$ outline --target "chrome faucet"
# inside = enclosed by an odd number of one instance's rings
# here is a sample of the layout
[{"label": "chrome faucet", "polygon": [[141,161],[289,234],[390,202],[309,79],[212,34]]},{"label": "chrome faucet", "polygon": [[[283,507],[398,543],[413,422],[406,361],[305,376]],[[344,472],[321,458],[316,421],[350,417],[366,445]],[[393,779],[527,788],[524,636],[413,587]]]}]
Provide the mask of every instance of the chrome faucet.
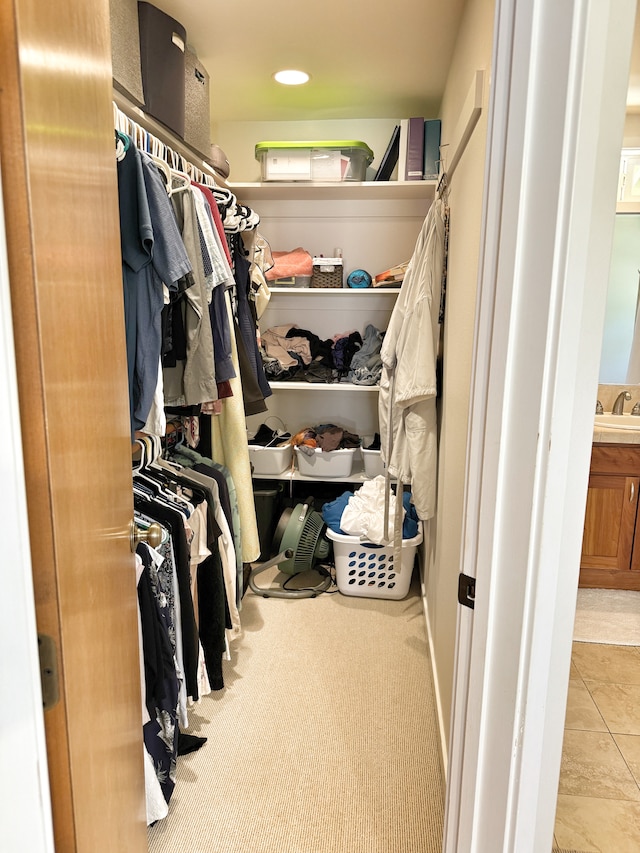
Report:
[{"label": "chrome faucet", "polygon": [[631,395],[629,391],[625,390],[625,391],[620,392],[613,405],[611,414],[616,415],[622,415],[624,412],[624,402],[631,399]]}]

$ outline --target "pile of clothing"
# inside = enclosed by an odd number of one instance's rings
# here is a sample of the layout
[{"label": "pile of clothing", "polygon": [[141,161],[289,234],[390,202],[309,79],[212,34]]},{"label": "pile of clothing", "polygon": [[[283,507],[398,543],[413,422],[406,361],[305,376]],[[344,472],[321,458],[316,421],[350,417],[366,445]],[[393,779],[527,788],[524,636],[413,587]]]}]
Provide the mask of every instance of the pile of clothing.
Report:
[{"label": "pile of clothing", "polygon": [[278,447],[290,443],[291,435],[289,432],[271,428],[266,423],[262,423],[253,437],[249,441],[250,445],[255,445],[263,447]]},{"label": "pile of clothing", "polygon": [[328,383],[342,381],[363,385],[377,385],[383,368],[380,354],[384,333],[371,324],[366,327],[364,337],[356,330],[339,333],[328,339],[323,340],[312,331],[300,328],[293,323],[268,328],[261,336],[261,352],[265,374],[270,380],[284,381],[291,380]]},{"label": "pile of clothing", "polygon": [[[359,536],[362,540],[377,544],[386,544],[394,540],[393,521],[395,517],[395,506],[396,496],[392,494],[388,530],[384,532],[385,477],[379,476],[365,482],[356,492],[346,491],[333,501],[324,504],[322,511],[323,519],[329,528],[339,534],[354,536]],[[402,539],[411,539],[417,535],[419,527],[417,513],[411,501],[411,492],[403,492],[402,501]]]},{"label": "pile of clothing", "polygon": [[313,455],[316,448],[326,452],[342,449],[356,448],[360,446],[361,440],[359,436],[334,424],[323,424],[313,427],[305,427],[292,437],[291,443],[309,455]]}]

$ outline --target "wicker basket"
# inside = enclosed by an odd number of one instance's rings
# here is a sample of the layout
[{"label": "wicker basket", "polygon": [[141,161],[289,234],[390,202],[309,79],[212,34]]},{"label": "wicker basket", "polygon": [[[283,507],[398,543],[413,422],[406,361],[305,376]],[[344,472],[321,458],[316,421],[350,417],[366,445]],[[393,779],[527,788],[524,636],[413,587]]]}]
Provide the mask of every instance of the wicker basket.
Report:
[{"label": "wicker basket", "polygon": [[311,288],[342,288],[343,284],[343,265],[342,258],[314,258],[311,282]]}]

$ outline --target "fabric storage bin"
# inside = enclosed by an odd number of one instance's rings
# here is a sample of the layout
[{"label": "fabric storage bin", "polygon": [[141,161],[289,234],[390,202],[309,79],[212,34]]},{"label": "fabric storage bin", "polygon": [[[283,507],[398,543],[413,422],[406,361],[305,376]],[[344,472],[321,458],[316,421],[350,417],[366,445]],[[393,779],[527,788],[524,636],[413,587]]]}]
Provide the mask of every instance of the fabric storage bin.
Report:
[{"label": "fabric storage bin", "polygon": [[184,129],[184,141],[206,158],[210,157],[211,151],[210,126],[210,87],[209,74],[193,50],[187,48],[185,55],[185,106]]},{"label": "fabric storage bin", "polygon": [[418,534],[411,539],[403,540],[400,567],[395,563],[393,543],[382,545],[360,541],[359,537],[339,534],[328,528],[326,534],[333,544],[336,573],[336,581],[339,591],[344,595],[398,600],[407,596],[410,586],[417,547],[422,541],[422,525],[420,524]]},{"label": "fabric storage bin", "polygon": [[367,168],[373,160],[373,152],[364,142],[353,140],[328,140],[326,141],[270,141],[258,143],[255,147],[255,158],[261,164],[262,181],[365,181]]},{"label": "fabric storage bin", "polygon": [[351,473],[355,448],[347,448],[330,451],[324,451],[319,448],[313,448],[313,454],[309,455],[295,447],[298,469],[300,474],[318,478],[334,478],[349,477]]},{"label": "fabric storage bin", "polygon": [[280,447],[266,447],[259,445],[253,445],[249,444],[249,455],[250,461],[253,467],[253,474],[278,476],[284,472],[291,466],[292,458],[292,447],[290,444]]},{"label": "fabric storage bin", "polygon": [[319,257],[313,259],[313,271],[311,279],[311,287],[316,288],[342,288],[343,284],[343,262],[342,258],[329,258]]},{"label": "fabric storage bin", "polygon": [[364,471],[367,477],[372,478],[385,474],[385,467],[381,458],[381,450],[368,450],[363,448],[361,449],[364,465]]},{"label": "fabric storage bin", "polygon": [[110,0],[109,5],[111,36],[112,71],[114,88],[126,95],[138,105],[143,105],[144,99],[141,71],[140,52],[140,42],[138,16],[138,0]]},{"label": "fabric storage bin", "polygon": [[186,30],[181,24],[148,2],[138,2],[140,38],[140,55],[145,107],[146,112],[161,122],[180,137],[184,138],[185,122],[185,64]]}]

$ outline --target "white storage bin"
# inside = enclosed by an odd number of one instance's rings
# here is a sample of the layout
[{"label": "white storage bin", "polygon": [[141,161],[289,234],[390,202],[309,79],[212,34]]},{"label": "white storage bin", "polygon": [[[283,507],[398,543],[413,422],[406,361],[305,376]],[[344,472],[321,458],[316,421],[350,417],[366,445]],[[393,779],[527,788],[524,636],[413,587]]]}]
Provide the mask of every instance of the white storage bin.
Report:
[{"label": "white storage bin", "polygon": [[253,467],[253,474],[278,476],[290,468],[292,460],[292,445],[287,445],[280,447],[265,447],[258,445],[253,445],[249,444],[249,453],[250,461]]},{"label": "white storage bin", "polygon": [[301,474],[317,478],[334,478],[349,477],[352,469],[353,459],[356,449],[348,448],[329,451],[324,451],[318,448],[313,449],[313,454],[309,455],[295,447],[298,469]]},{"label": "white storage bin", "polygon": [[363,458],[365,475],[370,478],[385,474],[385,467],[381,457],[381,450],[368,450],[363,447],[361,451]]},{"label": "white storage bin", "polygon": [[359,537],[339,534],[328,528],[326,534],[333,543],[336,572],[336,581],[339,591],[344,595],[398,600],[404,598],[409,590],[417,547],[422,541],[422,526],[420,522],[418,534],[411,539],[403,540],[401,566],[394,562],[393,544],[381,545],[361,541]]}]

